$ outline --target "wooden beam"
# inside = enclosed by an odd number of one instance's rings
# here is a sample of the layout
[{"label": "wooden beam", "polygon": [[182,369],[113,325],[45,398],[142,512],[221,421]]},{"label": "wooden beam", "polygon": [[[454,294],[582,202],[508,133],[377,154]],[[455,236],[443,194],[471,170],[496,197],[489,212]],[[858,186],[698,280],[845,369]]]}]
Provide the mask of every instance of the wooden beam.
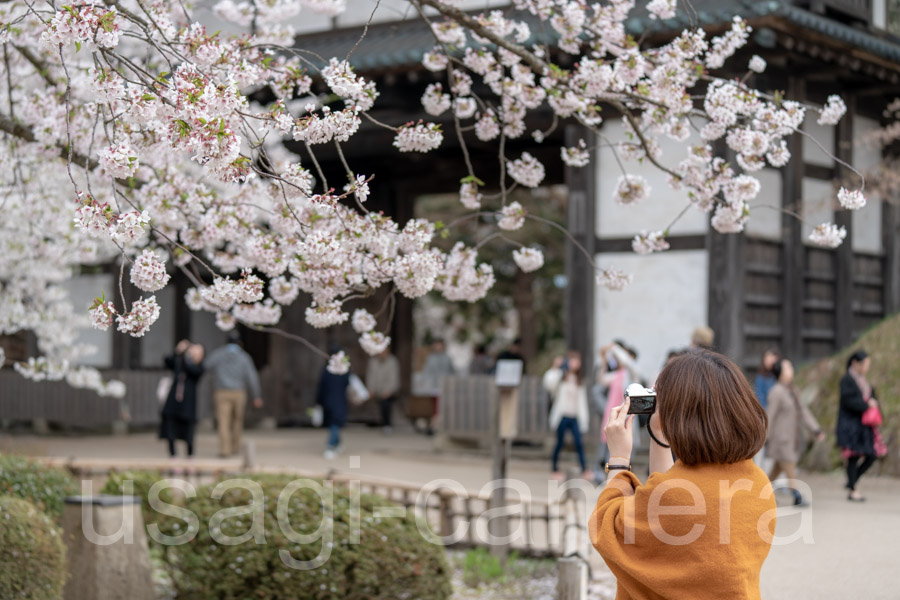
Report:
[{"label": "wooden beam", "polygon": [[804,177],[832,182],[836,177],[835,168],[827,167],[810,163],[804,163]]},{"label": "wooden beam", "polygon": [[[566,167],[564,177],[569,193],[567,208],[567,227],[569,232],[584,248],[591,257],[586,256],[573,242],[567,240],[566,253],[566,267],[567,283],[565,304],[567,317],[566,328],[566,339],[568,347],[580,351],[583,358],[583,373],[593,374],[595,289],[596,281],[592,263],[595,252],[595,220],[597,163],[596,153],[591,153],[590,163],[582,168]],[[590,148],[594,146],[594,136],[590,131],[580,125],[568,125],[565,129],[565,146],[576,146],[582,137]]]},{"label": "wooden beam", "polygon": [[[669,251],[690,250],[706,250],[707,234],[686,234],[684,235],[676,235],[666,238],[670,245]],[[595,252],[600,253],[609,253],[632,252],[632,242],[633,238],[601,238],[597,237],[595,241]]]},{"label": "wooden beam", "polygon": [[[802,357],[803,343],[801,332],[803,317],[802,307],[804,291],[804,274],[805,250],[803,244],[801,222],[795,217],[785,213],[782,215],[783,243],[782,306],[781,317],[781,344],[783,353],[789,357]],[[802,184],[804,172],[804,165],[802,159],[803,142],[801,134],[795,133],[788,139],[788,147],[793,159],[783,168],[782,187],[782,207],[798,214],[802,214]],[[788,77],[788,97],[801,102],[805,97],[805,83],[803,79],[793,76]]]},{"label": "wooden beam", "polygon": [[[853,342],[853,311],[852,304],[854,293],[853,270],[854,265],[852,220],[853,212],[839,208],[835,210],[834,219],[835,224],[846,228],[847,232],[846,238],[836,251],[835,278],[835,349],[843,348]],[[853,124],[856,107],[856,100],[854,95],[844,95],[848,111],[838,124],[835,139],[835,155],[841,160],[849,164],[853,164]],[[837,169],[838,179],[848,174],[846,168],[838,165]]]},{"label": "wooden beam", "polygon": [[896,199],[890,198],[882,201],[882,233],[884,253],[883,274],[883,289],[884,293],[883,302],[885,316],[900,310],[900,239],[900,206],[892,202]]}]

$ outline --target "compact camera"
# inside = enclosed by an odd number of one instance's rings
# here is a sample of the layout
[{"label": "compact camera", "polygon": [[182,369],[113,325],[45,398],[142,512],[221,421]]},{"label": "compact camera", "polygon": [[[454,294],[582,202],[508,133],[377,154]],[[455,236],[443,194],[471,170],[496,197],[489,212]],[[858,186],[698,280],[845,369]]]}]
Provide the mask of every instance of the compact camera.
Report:
[{"label": "compact camera", "polygon": [[647,415],[653,414],[656,410],[657,396],[657,391],[653,388],[646,388],[642,385],[638,383],[632,383],[625,390],[625,397],[630,399],[628,414]]}]

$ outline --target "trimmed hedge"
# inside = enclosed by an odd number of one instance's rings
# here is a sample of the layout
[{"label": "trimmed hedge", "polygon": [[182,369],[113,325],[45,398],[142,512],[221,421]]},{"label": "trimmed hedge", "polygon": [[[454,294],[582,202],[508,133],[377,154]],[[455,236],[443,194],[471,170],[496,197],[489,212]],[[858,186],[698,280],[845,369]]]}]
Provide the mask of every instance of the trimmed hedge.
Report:
[{"label": "trimmed hedge", "polygon": [[[338,599],[361,600],[388,599],[445,600],[451,596],[450,570],[442,547],[426,540],[419,532],[413,517],[376,519],[373,513],[376,507],[393,506],[388,501],[376,496],[362,495],[359,501],[361,526],[359,544],[350,543],[351,501],[346,487],[334,487],[333,516],[325,519],[321,498],[313,489],[299,489],[291,496],[287,506],[287,521],[298,534],[312,534],[323,524],[331,542],[297,543],[289,539],[278,524],[276,511],[279,496],[293,478],[284,476],[253,477],[260,485],[264,494],[263,512],[265,544],[256,544],[253,539],[237,545],[222,545],[212,535],[239,536],[251,530],[252,514],[225,518],[211,533],[209,527],[213,515],[225,508],[248,506],[252,501],[251,492],[241,488],[227,490],[219,501],[211,499],[212,485],[199,488],[196,497],[184,499],[184,506],[199,517],[199,530],[193,540],[185,544],[165,546],[165,559],[179,599],[210,599],[265,598],[271,600],[327,600]],[[282,549],[296,561],[314,561],[325,543],[329,544],[330,558],[317,568],[303,570],[287,567],[278,554]],[[187,529],[186,521],[174,517],[162,516],[156,520],[162,533],[172,536],[184,534]]]},{"label": "trimmed hedge", "polygon": [[0,454],[0,495],[7,495],[24,499],[34,504],[57,522],[61,519],[65,496],[80,494],[80,490],[76,480],[66,470],[46,466],[18,455]]},{"label": "trimmed hedge", "polygon": [[[100,493],[112,495],[123,495],[125,491],[124,486],[126,481],[131,480],[133,484],[133,495],[140,497],[143,517],[145,525],[157,522],[161,515],[150,507],[148,496],[151,487],[157,482],[166,478],[161,473],[154,471],[128,470],[120,472],[111,472]],[[165,488],[160,492],[159,497],[161,501],[170,504],[174,503],[175,494],[171,488]]]},{"label": "trimmed hedge", "polygon": [[[880,429],[889,450],[888,455],[883,461],[885,472],[900,476],[900,366],[897,361],[900,351],[900,312],[883,320],[866,331],[856,342],[830,357],[804,366],[797,371],[796,381],[805,400],[811,400],[811,408],[825,432],[833,434],[836,424],[839,401],[839,382],[846,372],[846,362],[850,355],[858,349],[865,349],[871,357],[871,366],[867,378],[876,391],[884,418],[884,422]],[[831,448],[831,466],[839,466],[843,461],[837,448]]]},{"label": "trimmed hedge", "polygon": [[36,600],[57,600],[61,597],[67,574],[65,545],[60,531],[52,519],[33,504],[20,498],[9,496],[0,496],[0,598],[7,600],[21,599]]}]

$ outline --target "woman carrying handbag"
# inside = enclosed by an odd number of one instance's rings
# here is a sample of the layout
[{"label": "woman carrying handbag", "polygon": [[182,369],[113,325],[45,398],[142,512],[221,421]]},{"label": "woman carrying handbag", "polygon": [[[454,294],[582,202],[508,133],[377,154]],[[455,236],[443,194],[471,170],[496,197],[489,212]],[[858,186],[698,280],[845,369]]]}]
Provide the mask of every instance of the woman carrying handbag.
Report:
[{"label": "woman carrying handbag", "polygon": [[837,426],[837,442],[846,461],[848,500],[858,502],[866,500],[857,490],[858,481],[871,466],[879,455],[879,450],[886,452],[876,422],[880,421],[880,413],[874,391],[866,377],[871,365],[871,358],[862,350],[858,350],[849,357],[847,364],[847,372],[840,382],[840,402]]}]

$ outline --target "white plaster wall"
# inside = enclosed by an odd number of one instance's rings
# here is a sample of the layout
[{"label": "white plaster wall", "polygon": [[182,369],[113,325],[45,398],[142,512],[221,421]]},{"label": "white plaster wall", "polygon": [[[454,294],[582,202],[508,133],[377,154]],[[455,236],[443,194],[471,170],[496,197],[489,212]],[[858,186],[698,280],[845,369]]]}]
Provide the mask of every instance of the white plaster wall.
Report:
[{"label": "white plaster wall", "polygon": [[804,136],[802,141],[803,147],[803,158],[805,162],[827,167],[833,167],[833,161],[810,137],[815,138],[829,153],[833,153],[835,141],[835,126],[825,126],[817,124],[818,112],[810,110],[807,113],[803,126],[803,130],[810,136]]},{"label": "white plaster wall", "polygon": [[[867,193],[867,205],[863,208],[854,212],[852,219],[852,244],[854,250],[864,252],[879,253],[883,251],[883,242],[881,233],[882,221],[882,212],[881,199],[871,193]],[[879,129],[879,124],[873,120],[857,116],[854,121],[854,137],[857,141],[853,149],[853,166],[864,173],[874,169],[881,161],[881,152],[880,148],[872,144],[865,143],[865,137],[873,131]]]},{"label": "white plaster wall", "polygon": [[669,351],[687,347],[694,327],[707,324],[708,306],[708,256],[705,251],[676,251],[645,255],[630,253],[613,253],[596,255],[597,266],[612,266],[633,274],[633,282],[622,291],[617,292],[598,285],[596,292],[595,325],[595,342],[598,348],[609,341],[620,338],[639,352],[638,363],[644,378],[651,381],[661,368]]},{"label": "white plaster wall", "polygon": [[881,29],[885,29],[887,24],[886,4],[886,0],[873,0],[872,8],[873,12],[873,17],[872,22],[873,26]]},{"label": "white plaster wall", "polygon": [[[673,191],[669,186],[666,174],[648,163],[641,164],[635,161],[623,163],[628,173],[643,176],[651,187],[650,198],[640,203],[628,206],[620,206],[613,201],[613,194],[622,171],[612,149],[604,147],[597,154],[597,179],[596,186],[598,197],[596,215],[596,234],[604,238],[632,237],[642,230],[664,230],[688,203],[686,191]],[[701,234],[707,231],[707,215],[691,208],[671,230],[670,234]],[[661,136],[662,164],[675,165],[685,156],[685,149],[693,141],[676,142]],[[602,131],[609,142],[616,143],[623,140],[623,128],[619,119],[612,119],[604,123]]]},{"label": "white plaster wall", "polygon": [[834,208],[836,201],[836,192],[831,182],[808,178],[804,178],[802,185],[803,204],[801,213],[803,218],[802,235],[804,242],[808,244],[808,237],[813,228],[825,222],[834,222]]},{"label": "white plaster wall", "polygon": [[759,238],[780,240],[782,236],[782,171],[775,169],[767,168],[752,174],[760,181],[761,187],[760,192],[755,200],[750,203],[750,212],[751,216],[745,228],[746,234]]},{"label": "white plaster wall", "polygon": [[96,347],[96,353],[80,356],[78,364],[102,368],[112,367],[112,355],[113,335],[121,335],[114,332],[114,326],[105,332],[95,329],[89,325],[88,310],[96,297],[103,295],[107,298],[114,298],[117,293],[112,274],[92,274],[88,275],[79,275],[61,284],[70,293],[70,299],[76,315],[84,319],[86,327],[80,330],[75,344],[87,344]]}]

